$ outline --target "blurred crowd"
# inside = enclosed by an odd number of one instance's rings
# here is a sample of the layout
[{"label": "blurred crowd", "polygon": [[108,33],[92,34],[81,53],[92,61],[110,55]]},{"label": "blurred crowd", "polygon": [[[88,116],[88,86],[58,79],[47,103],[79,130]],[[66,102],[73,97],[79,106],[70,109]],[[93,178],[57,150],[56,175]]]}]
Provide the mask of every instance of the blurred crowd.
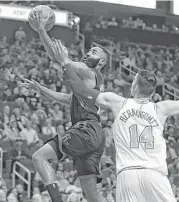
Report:
[{"label": "blurred crowd", "polygon": [[92,29],[92,27],[98,28],[107,29],[111,27],[117,27],[128,28],[144,30],[156,32],[167,32],[179,34],[179,30],[178,27],[174,26],[169,26],[164,24],[160,25],[154,24],[148,25],[142,18],[134,16],[133,17],[131,16],[127,18],[117,18],[113,16],[111,18],[107,18],[103,15],[96,19],[92,22],[87,22],[89,23],[85,26],[89,29]]},{"label": "blurred crowd", "polygon": [[[47,87],[57,92],[70,93],[61,68],[50,61],[39,39],[33,38],[27,44],[26,37],[28,33],[24,31],[23,26],[14,32],[14,40],[8,39],[5,35],[0,41],[0,73],[1,77],[0,92],[1,101],[0,122],[0,146],[3,150],[4,158],[3,166],[5,171],[4,176],[8,174],[10,179],[12,178],[13,166],[15,162],[20,162],[27,166],[32,172],[33,177],[32,186],[32,201],[37,202],[46,202],[50,201],[48,194],[45,190],[39,175],[35,171],[32,165],[31,158],[33,153],[44,144],[45,141],[51,138],[57,133],[62,134],[71,126],[69,108],[58,103],[33,91],[28,92],[26,95],[20,93],[19,84],[23,82],[22,77],[36,80],[42,85]],[[109,39],[105,39],[94,36],[95,41],[108,49],[112,59],[112,63],[106,71],[104,86],[106,91],[112,91],[123,96],[129,94],[133,76],[130,72],[131,70],[135,72],[137,68],[143,68],[154,72],[158,78],[158,82],[156,91],[152,98],[154,102],[169,99],[174,99],[174,97],[162,91],[164,82],[168,83],[172,86],[178,88],[179,84],[179,74],[177,70],[177,66],[179,59],[179,47],[164,47],[133,43],[126,41],[114,41]],[[104,131],[106,135],[106,144],[103,156],[101,160],[101,165],[103,180],[97,187],[107,200],[109,202],[115,201],[115,188],[116,184],[115,167],[115,149],[111,130],[111,126],[113,119],[111,111],[101,110],[101,119]],[[179,202],[179,161],[178,157],[179,153],[179,116],[177,115],[167,119],[165,126],[164,134],[167,144],[167,159],[169,174],[169,178],[174,192]],[[73,170],[72,159],[67,159],[63,162],[53,164],[57,171],[57,178],[60,191],[63,195],[64,201],[71,202],[86,202],[82,195],[77,173]],[[0,179],[0,202],[8,201],[15,202],[27,201],[27,186],[20,180],[16,178],[16,186],[10,189],[7,181]],[[140,19],[122,19],[120,22],[113,17],[111,20],[104,20],[101,16],[94,25],[97,28],[102,26],[105,30],[110,26],[119,26],[134,28],[147,29],[147,24]],[[69,52],[69,57],[75,61],[80,61],[83,54],[78,42],[67,47]],[[93,26],[91,22],[87,22],[84,28],[85,31],[93,32]],[[168,32],[168,28],[165,25],[159,30]],[[152,29],[156,32],[158,28],[154,26]],[[126,67],[121,70],[120,65]]]}]

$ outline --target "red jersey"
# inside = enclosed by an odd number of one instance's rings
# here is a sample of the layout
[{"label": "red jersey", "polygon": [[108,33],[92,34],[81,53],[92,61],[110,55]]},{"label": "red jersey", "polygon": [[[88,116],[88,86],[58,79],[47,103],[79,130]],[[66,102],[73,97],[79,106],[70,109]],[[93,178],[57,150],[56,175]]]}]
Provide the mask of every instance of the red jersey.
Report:
[{"label": "red jersey", "polygon": [[[71,119],[72,125],[75,125],[77,122],[91,120],[99,121],[100,123],[100,117],[98,113],[99,107],[90,103],[88,99],[82,98],[77,96],[73,94],[72,97],[71,105],[70,109],[71,115]],[[101,73],[97,70],[96,69],[92,69],[93,72],[94,70],[96,81],[96,86],[95,88],[96,90],[100,90],[100,87],[103,83],[103,77]]]}]

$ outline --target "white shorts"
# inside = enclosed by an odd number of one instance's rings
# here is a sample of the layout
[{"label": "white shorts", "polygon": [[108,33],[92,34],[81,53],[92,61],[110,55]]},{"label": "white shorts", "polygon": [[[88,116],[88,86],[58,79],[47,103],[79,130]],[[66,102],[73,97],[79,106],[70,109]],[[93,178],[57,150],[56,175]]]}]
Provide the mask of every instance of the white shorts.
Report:
[{"label": "white shorts", "polygon": [[156,171],[148,169],[132,169],[130,170],[126,170],[119,173],[117,177],[116,198],[116,202],[176,202],[170,183],[167,177]]}]

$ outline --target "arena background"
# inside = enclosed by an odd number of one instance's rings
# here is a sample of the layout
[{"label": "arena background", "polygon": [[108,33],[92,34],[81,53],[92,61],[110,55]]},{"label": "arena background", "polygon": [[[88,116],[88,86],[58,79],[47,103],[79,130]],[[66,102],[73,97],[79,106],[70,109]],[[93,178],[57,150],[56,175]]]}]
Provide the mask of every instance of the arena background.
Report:
[{"label": "arena background", "polygon": [[[179,1],[162,1],[148,0],[132,1],[128,0],[90,1],[32,1],[0,1],[0,8],[0,79],[0,154],[1,158],[0,165],[0,202],[11,201],[15,202],[28,201],[40,202],[50,201],[49,197],[38,174],[34,170],[31,159],[33,153],[43,145],[44,141],[54,136],[57,132],[62,134],[70,125],[69,109],[32,91],[26,97],[20,93],[18,86],[20,80],[17,75],[22,75],[29,79],[33,78],[43,85],[58,92],[71,92],[63,78],[63,73],[51,64],[36,32],[31,29],[27,21],[30,8],[40,4],[46,4],[55,10],[57,19],[55,27],[48,34],[53,38],[61,39],[68,48],[70,58],[78,62],[91,46],[102,45],[108,50],[110,61],[109,67],[105,73],[105,90],[115,92],[126,97],[130,96],[130,86],[134,75],[140,68],[150,70],[156,74],[158,81],[156,91],[152,98],[154,102],[168,99],[177,100],[179,96],[179,15]],[[103,179],[102,183],[98,185],[98,189],[106,197],[108,202],[115,202],[115,188],[116,184],[115,167],[115,152],[111,129],[110,127],[113,121],[112,115],[110,111],[101,110],[102,124],[107,138],[104,154],[101,160]],[[170,180],[175,196],[179,202],[179,162],[178,158],[179,152],[179,115],[167,119],[164,132],[167,144],[167,160]],[[62,162],[53,165],[57,170],[57,176],[59,188],[64,197],[64,201],[73,202],[85,201],[82,195],[78,179],[70,158]]]}]

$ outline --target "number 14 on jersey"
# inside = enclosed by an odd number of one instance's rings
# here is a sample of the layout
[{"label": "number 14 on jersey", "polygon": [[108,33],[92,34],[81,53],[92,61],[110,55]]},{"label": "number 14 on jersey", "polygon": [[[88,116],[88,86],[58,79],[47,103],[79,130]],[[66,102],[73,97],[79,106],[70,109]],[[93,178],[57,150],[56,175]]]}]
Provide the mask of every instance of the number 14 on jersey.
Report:
[{"label": "number 14 on jersey", "polygon": [[129,130],[130,134],[130,147],[133,148],[139,148],[140,144],[142,147],[144,144],[145,149],[153,149],[154,147],[154,139],[152,131],[152,127],[150,126],[146,126],[142,132],[140,133],[139,133],[137,124],[133,124],[135,125],[130,126]]}]

